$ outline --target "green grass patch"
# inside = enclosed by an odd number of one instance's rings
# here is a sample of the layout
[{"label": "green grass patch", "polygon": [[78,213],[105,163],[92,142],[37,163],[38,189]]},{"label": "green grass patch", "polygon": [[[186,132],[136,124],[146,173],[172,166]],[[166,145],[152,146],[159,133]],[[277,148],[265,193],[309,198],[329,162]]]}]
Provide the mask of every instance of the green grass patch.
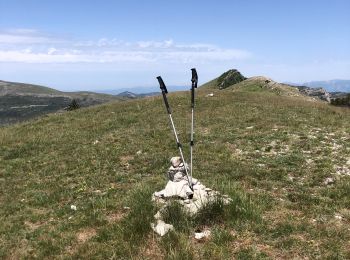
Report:
[{"label": "green grass patch", "polygon": [[[106,104],[62,114],[52,114],[34,121],[0,128],[0,257],[13,259],[34,258],[151,259],[156,258],[181,259],[259,259],[268,256],[272,258],[349,258],[348,240],[350,240],[348,215],[350,190],[348,173],[350,114],[348,109],[333,107],[321,102],[311,102],[304,98],[290,96],[295,92],[278,93],[257,84],[245,85],[241,82],[239,87],[230,87],[224,90],[199,88],[197,95],[194,169],[194,176],[207,186],[229,196],[232,204],[223,206],[219,200],[209,204],[195,217],[187,217],[176,204],[170,206],[165,214],[167,222],[175,225],[175,231],[162,238],[154,234],[150,225],[157,210],[150,200],[152,192],[162,189],[167,181],[164,175],[169,165],[169,159],[178,153],[161,97]],[[174,119],[184,147],[185,157],[189,158],[189,118],[185,116],[189,111],[188,92],[169,94],[169,101],[174,109]],[[193,232],[197,229],[209,228],[212,232],[210,239],[200,242],[193,240]],[[336,179],[333,184],[325,185],[324,180],[329,177]],[[77,211],[71,210],[70,205],[77,205]],[[207,93],[214,93],[213,97],[207,97]]]}]

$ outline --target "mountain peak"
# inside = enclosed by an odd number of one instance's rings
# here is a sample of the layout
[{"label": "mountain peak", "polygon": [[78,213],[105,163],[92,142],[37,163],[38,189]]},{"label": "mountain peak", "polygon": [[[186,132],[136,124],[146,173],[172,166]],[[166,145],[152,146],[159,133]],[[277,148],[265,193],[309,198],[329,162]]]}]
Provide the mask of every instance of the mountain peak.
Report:
[{"label": "mountain peak", "polygon": [[217,85],[219,89],[224,89],[230,86],[238,83],[246,79],[239,71],[235,69],[232,69],[227,71],[217,78]]}]

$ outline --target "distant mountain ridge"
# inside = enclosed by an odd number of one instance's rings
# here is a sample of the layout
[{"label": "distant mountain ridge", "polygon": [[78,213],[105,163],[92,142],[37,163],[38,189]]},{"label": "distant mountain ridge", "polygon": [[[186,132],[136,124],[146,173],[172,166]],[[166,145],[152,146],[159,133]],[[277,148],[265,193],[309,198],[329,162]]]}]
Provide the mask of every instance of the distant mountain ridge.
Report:
[{"label": "distant mountain ridge", "polygon": [[329,92],[337,92],[350,93],[350,80],[332,79],[334,80],[320,81],[313,81],[302,83],[296,83],[288,82],[287,84],[293,85],[296,86],[303,86],[315,88],[320,88],[320,87],[325,89]]},{"label": "distant mountain ridge", "polygon": [[[134,87],[128,88],[108,89],[102,89],[94,90],[94,92],[114,95],[118,95],[121,93],[125,92],[129,92],[137,95],[146,96],[150,96],[157,93],[159,94],[161,93],[159,87],[160,86],[152,86],[148,87]],[[188,90],[190,89],[190,85],[185,85],[187,86],[167,86],[167,87],[171,92]]]},{"label": "distant mountain ridge", "polygon": [[334,79],[335,80],[321,81],[313,81],[304,83],[303,85],[310,87],[322,87],[331,92],[350,92],[350,80],[346,80]]},{"label": "distant mountain ridge", "polygon": [[153,92],[137,94],[133,92],[127,91],[123,91],[125,92],[122,92],[116,95],[116,96],[129,98],[132,99],[140,98],[144,97],[155,96],[160,94],[160,92]]}]

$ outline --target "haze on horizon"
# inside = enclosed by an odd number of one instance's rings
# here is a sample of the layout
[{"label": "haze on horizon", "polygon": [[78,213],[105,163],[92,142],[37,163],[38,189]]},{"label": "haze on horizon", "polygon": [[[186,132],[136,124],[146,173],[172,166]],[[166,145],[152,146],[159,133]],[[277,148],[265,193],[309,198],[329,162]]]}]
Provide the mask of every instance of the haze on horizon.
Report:
[{"label": "haze on horizon", "polygon": [[145,1],[68,1],[0,0],[0,80],[24,82],[49,86],[62,90],[98,90],[153,86],[157,84],[155,77],[161,74],[168,85],[188,85],[191,67],[196,67],[200,74],[200,83],[210,80],[228,69],[235,68],[241,71],[245,76],[264,75],[281,82],[304,82],[316,80],[350,79],[350,1],[344,0],[279,1],[275,0],[259,1],[186,1],[182,0],[174,2],[157,0]]}]

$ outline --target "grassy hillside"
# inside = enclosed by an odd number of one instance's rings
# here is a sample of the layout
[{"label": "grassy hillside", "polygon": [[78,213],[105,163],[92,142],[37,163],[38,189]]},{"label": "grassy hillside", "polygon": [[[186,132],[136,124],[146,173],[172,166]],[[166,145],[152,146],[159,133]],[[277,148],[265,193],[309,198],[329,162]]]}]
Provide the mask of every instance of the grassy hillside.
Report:
[{"label": "grassy hillside", "polygon": [[[350,110],[333,107],[321,102],[311,102],[299,97],[284,95],[272,90],[252,85],[247,88],[228,88],[224,90],[199,89],[196,118],[194,173],[205,185],[230,195],[234,202],[227,213],[208,215],[206,221],[195,221],[187,228],[180,229],[162,238],[152,232],[149,225],[156,210],[150,201],[152,192],[162,189],[166,182],[164,176],[171,156],[178,155],[161,97],[155,97],[118,103],[112,103],[78,110],[0,129],[0,257],[16,259],[28,257],[50,258],[153,259],[230,259],[266,259],[315,258],[350,259],[350,145]],[[170,95],[170,103],[174,109],[174,118],[182,139],[189,140],[189,93],[180,92]],[[210,239],[200,242],[195,241],[192,234],[195,228],[211,228],[213,233]],[[335,182],[326,184],[327,178],[331,178]],[[214,97],[207,97],[207,93],[214,93]],[[75,205],[78,210],[72,210],[70,205]]]},{"label": "grassy hillside", "polygon": [[130,99],[127,97],[116,96],[91,92],[63,92],[50,88],[42,86],[22,83],[0,81],[0,125],[7,125],[23,121],[64,109],[71,103],[73,99],[77,100],[80,106],[90,106],[111,101],[118,101]]},{"label": "grassy hillside", "polygon": [[21,95],[35,94],[56,95],[61,93],[63,93],[59,91],[51,88],[37,85],[22,83],[13,82],[1,81],[0,79],[0,96],[5,95],[23,94]]},{"label": "grassy hillside", "polygon": [[286,84],[276,82],[269,78],[261,76],[255,76],[257,77],[252,77],[245,80],[236,84],[230,86],[230,88],[237,91],[241,91],[262,92],[269,91],[274,93],[279,96],[292,97],[297,97],[302,100],[309,101],[321,101],[316,97],[311,97],[303,94],[296,88]]}]

